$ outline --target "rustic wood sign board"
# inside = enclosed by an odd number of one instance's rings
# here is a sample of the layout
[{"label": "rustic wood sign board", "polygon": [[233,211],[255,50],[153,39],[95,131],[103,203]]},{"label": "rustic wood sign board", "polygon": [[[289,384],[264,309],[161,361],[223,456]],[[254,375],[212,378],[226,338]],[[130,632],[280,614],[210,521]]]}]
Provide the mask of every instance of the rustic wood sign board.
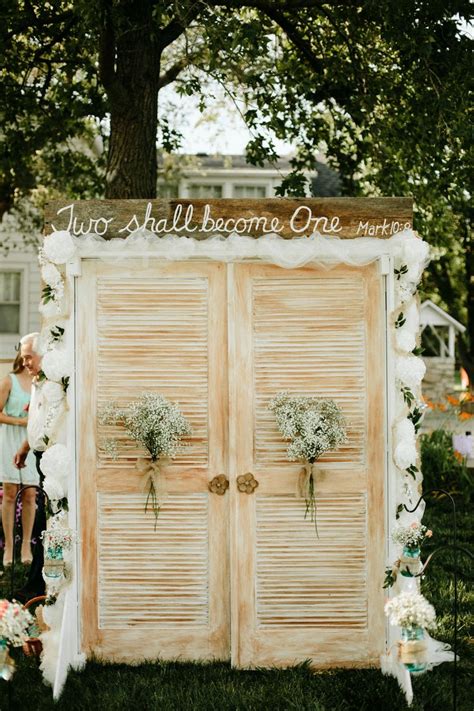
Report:
[{"label": "rustic wood sign board", "polygon": [[65,205],[64,200],[47,203],[45,211],[45,234],[57,230],[68,230],[76,236],[93,232],[106,238],[124,238],[141,227],[162,236],[169,234],[187,235],[202,239],[211,234],[227,235],[234,232],[257,237],[265,234],[276,233],[285,238],[309,235],[316,231],[322,234],[347,239],[362,237],[375,237],[385,239],[402,230],[412,226],[413,202],[411,198],[272,198],[268,199],[225,199],[205,200],[201,199],[111,200],[72,201]]}]

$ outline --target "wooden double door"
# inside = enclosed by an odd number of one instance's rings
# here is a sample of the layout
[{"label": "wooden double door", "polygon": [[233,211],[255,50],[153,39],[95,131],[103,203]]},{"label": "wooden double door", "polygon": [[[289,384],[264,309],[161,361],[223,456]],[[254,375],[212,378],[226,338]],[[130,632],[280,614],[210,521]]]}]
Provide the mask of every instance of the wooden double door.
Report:
[{"label": "wooden double door", "polygon": [[[357,269],[348,267],[284,269],[259,263],[186,262],[106,265],[95,260],[83,260],[82,274],[77,281],[77,331],[78,453],[81,561],[80,565],[82,650],[111,659],[136,661],[147,658],[194,660],[231,659],[235,666],[287,665],[310,659],[316,667],[376,665],[384,644],[383,596],[384,534],[385,371],[382,280],[376,264]],[[124,405],[144,392],[157,392],[178,403],[194,430],[183,452],[165,469],[166,493],[155,532],[153,514],[144,512],[145,492],[135,462],[142,453],[117,430],[100,424],[97,413],[107,401]],[[318,539],[313,524],[304,518],[305,503],[296,493],[301,464],[287,461],[286,450],[267,405],[282,390],[333,398],[341,405],[349,425],[349,443],[320,461],[317,476]],[[237,489],[237,477],[250,473],[259,485],[250,493]],[[108,456],[104,442],[112,435],[122,439],[118,460]],[[223,496],[209,489],[210,481],[224,474],[230,484]]]}]

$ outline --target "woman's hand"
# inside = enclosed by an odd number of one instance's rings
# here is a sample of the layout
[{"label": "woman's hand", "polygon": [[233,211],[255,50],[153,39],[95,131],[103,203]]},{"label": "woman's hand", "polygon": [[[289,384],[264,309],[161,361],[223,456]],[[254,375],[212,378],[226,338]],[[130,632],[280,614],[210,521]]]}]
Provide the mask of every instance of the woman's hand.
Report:
[{"label": "woman's hand", "polygon": [[30,448],[28,441],[25,441],[16,453],[13,460],[14,466],[20,469],[26,467],[25,461]]},{"label": "woman's hand", "polygon": [[0,415],[0,424],[6,424],[27,427],[28,417],[17,417],[11,416],[1,412]]}]

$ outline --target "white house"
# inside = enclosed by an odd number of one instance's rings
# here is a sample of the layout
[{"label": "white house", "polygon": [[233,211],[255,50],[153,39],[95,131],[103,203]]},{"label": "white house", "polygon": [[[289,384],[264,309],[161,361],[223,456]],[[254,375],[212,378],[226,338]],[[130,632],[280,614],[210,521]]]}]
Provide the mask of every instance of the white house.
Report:
[{"label": "white house", "polygon": [[22,335],[39,329],[40,317],[38,310],[41,288],[36,248],[32,247],[25,248],[18,242],[13,241],[7,254],[0,255],[0,378],[9,372],[16,353],[16,348]]},{"label": "white house", "polygon": [[[277,188],[292,169],[289,157],[284,157],[273,163],[268,163],[263,167],[250,166],[243,155],[210,155],[206,154],[188,155],[160,156],[159,165],[158,192],[160,197],[253,199],[275,197]],[[307,174],[307,187],[306,194],[321,197],[333,197],[340,195],[339,177],[323,163],[318,161],[317,172]]]}]

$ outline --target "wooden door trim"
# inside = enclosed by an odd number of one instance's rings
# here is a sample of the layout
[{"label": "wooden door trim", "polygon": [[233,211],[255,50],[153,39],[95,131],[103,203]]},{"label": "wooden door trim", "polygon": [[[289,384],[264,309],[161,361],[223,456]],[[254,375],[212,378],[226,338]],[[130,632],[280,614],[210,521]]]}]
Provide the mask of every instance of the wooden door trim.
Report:
[{"label": "wooden door trim", "polygon": [[[78,303],[82,302],[81,295],[85,295],[83,309],[78,309],[77,322],[78,341],[80,340],[80,356],[78,363],[79,419],[78,424],[79,520],[79,536],[81,543],[81,565],[80,610],[82,651],[89,653],[95,643],[99,642],[91,630],[98,630],[98,576],[96,557],[87,554],[87,550],[97,550],[97,508],[96,485],[94,479],[96,464],[96,417],[97,405],[96,396],[97,390],[94,339],[96,331],[96,291],[95,284],[97,261],[91,260],[84,264],[81,277],[78,281]],[[82,405],[86,391],[91,411]]]}]

